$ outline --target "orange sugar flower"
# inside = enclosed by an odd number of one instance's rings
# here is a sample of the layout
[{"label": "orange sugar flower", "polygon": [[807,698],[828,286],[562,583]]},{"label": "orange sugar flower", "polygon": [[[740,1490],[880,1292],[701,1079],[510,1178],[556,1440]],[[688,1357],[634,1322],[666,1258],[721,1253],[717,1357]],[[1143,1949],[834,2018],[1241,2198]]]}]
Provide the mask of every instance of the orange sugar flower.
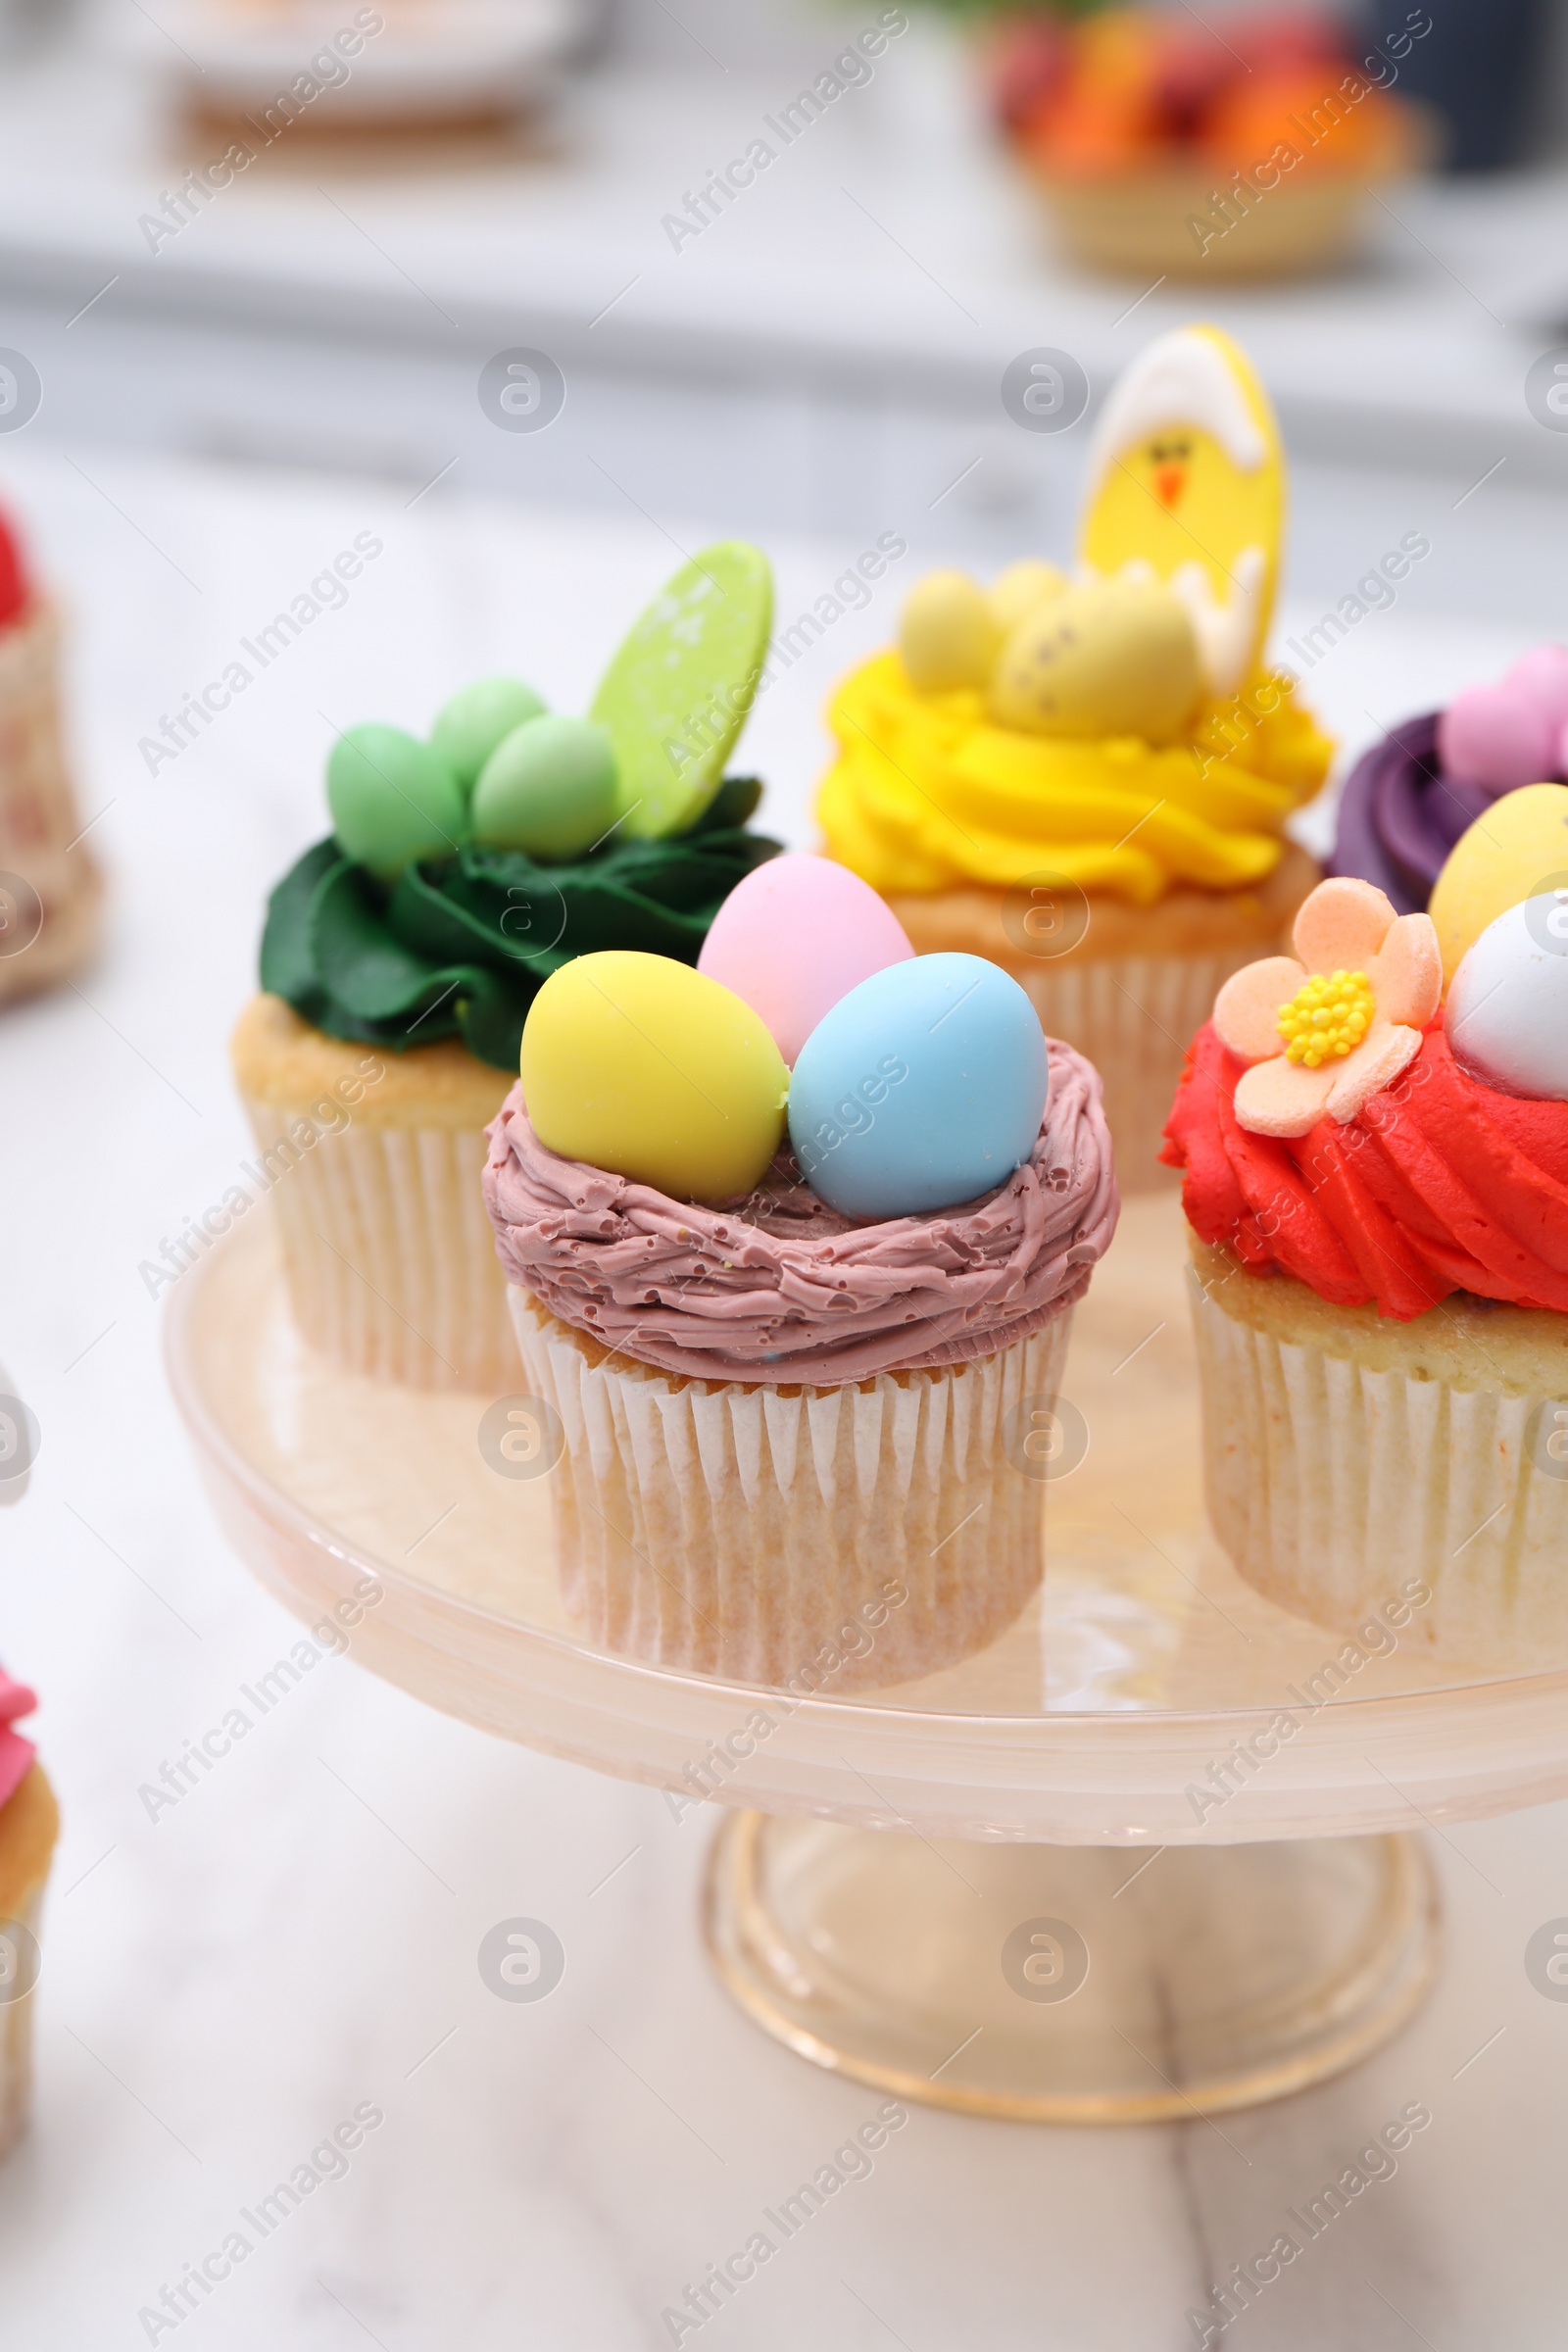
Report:
[{"label": "orange sugar flower", "polygon": [[1299,908],[1293,934],[1297,955],[1254,961],[1223,984],[1215,1003],[1212,1026],[1227,1050],[1249,1065],[1236,1086],[1234,1109],[1239,1125],[1251,1132],[1281,1138],[1302,1137],[1326,1114],[1345,1124],[1411,1062],[1442,998],[1442,965],[1435,928],[1428,914],[1396,915],[1386,894],[1360,879],[1337,878],[1320,883]]}]

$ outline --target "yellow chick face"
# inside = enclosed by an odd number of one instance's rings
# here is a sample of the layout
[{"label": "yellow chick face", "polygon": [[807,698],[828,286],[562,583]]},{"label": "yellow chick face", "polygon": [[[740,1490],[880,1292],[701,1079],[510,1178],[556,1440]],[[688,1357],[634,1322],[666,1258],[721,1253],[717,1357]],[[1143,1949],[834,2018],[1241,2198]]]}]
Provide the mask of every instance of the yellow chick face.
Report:
[{"label": "yellow chick face", "polygon": [[1202,685],[1196,635],[1179,598],[1154,581],[1116,580],[1071,590],[1036,608],[1013,632],[1003,649],[991,685],[987,708],[997,724],[1040,735],[1079,738],[1137,736],[1154,745],[1173,741],[1191,725]]},{"label": "yellow chick face", "polygon": [[1215,328],[1194,326],[1160,337],[1144,351],[1112,388],[1096,430],[1090,494],[1081,531],[1080,556],[1097,575],[1114,577],[1131,564],[1173,583],[1194,615],[1209,691],[1218,698],[1235,692],[1260,662],[1271,612],[1284,513],[1284,461],[1277,425],[1263,389],[1239,348]]},{"label": "yellow chick face", "polygon": [[[1160,578],[1168,578],[1182,565],[1197,562],[1207,570],[1216,595],[1224,597],[1231,589],[1234,559],[1244,546],[1269,546],[1278,528],[1278,487],[1271,488],[1263,468],[1250,475],[1241,472],[1211,433],[1194,426],[1155,431],[1119,455],[1099,494],[1093,533],[1085,532],[1085,555],[1097,568],[1119,569],[1126,561],[1143,558]],[[1102,566],[1093,550],[1098,546],[1117,560]]]},{"label": "yellow chick face", "polygon": [[906,599],[901,616],[899,650],[908,681],[919,692],[935,693],[981,688],[989,678],[1004,632],[988,599],[975,580],[959,570],[932,571],[916,583]]}]

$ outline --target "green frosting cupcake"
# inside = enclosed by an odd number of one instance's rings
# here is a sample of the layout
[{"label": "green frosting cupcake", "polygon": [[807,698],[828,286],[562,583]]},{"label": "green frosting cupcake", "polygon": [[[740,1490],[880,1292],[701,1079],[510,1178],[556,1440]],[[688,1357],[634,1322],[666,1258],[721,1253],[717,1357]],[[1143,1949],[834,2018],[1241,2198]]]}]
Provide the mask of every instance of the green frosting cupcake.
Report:
[{"label": "green frosting cupcake", "polygon": [[452,858],[413,863],[390,887],[346,855],[333,835],[310,849],[271,893],[261,952],[261,987],[286,1000],[301,1017],[331,1036],[373,1043],[394,1051],[458,1036],[477,1058],[515,1072],[526,1012],[545,978],[573,956],[606,949],[640,950],[694,964],[719,904],[748,872],[779,853],[782,844],[745,829],[762,791],[753,779],[730,778],[686,833],[656,839],[613,839],[574,862],[543,865],[520,853],[464,845]]},{"label": "green frosting cupcake", "polygon": [[525,1014],[544,980],[576,956],[606,950],[642,951],[693,963],[728,892],[783,845],[745,829],[762,790],[753,779],[720,777],[761,677],[772,608],[767,559],[742,542],[703,550],[667,582],[615,652],[588,720],[547,714],[539,694],[516,678],[493,677],[460,691],[438,713],[428,745],[389,725],[369,721],[341,736],[328,762],[327,793],[336,831],[308,852],[272,892],[261,951],[261,986],[327,1035],[400,1050],[457,1036],[477,1058],[515,1073]]}]

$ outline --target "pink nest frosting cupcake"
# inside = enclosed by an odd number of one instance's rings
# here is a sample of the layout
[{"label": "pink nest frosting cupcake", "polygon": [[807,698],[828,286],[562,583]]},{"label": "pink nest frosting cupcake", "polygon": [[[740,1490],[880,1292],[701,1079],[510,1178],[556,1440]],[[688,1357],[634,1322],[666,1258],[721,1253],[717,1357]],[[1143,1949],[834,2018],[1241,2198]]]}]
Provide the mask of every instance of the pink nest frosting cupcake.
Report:
[{"label": "pink nest frosting cupcake", "polygon": [[560,1420],[564,1454],[554,1490],[566,1607],[591,1640],[623,1653],[750,1681],[782,1684],[830,1655],[835,1690],[902,1682],[954,1662],[990,1642],[1024,1607],[1043,1576],[1042,1494],[1023,1442],[1054,1409],[1073,1306],[1113,1234],[1119,1204],[1097,1073],[1072,1048],[1051,1043],[1047,1105],[1028,1156],[981,1197],[936,1212],[857,1219],[807,1188],[795,1152],[782,1149],[749,1196],[707,1207],[544,1146],[514,1086],[490,1129],[484,1186],[528,1382]]}]

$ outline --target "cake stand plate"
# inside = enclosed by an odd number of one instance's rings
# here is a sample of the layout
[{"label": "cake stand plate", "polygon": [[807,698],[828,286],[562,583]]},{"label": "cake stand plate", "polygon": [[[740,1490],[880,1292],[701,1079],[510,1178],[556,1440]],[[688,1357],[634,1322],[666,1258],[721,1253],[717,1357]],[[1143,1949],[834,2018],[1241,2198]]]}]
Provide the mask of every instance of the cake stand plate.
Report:
[{"label": "cake stand plate", "polygon": [[1205,1531],[1180,1204],[1158,1194],[1135,1200],[1076,1319],[1062,1420],[1078,1432],[1046,1488],[1046,1584],[1024,1618],[983,1654],[919,1683],[834,1697],[748,1688],[597,1651],[574,1633],[559,1598],[549,1476],[518,1475],[496,1446],[496,1398],[402,1389],[339,1370],[307,1348],[290,1320],[270,1211],[260,1203],[182,1279],[168,1307],[169,1371],[219,1518],[250,1567],[307,1624],[358,1599],[352,1648],[362,1664],[462,1719],[589,1766],[734,1807],[710,1863],[705,1926],[719,1974],[752,2015],[803,2056],[912,2096],[997,2115],[1103,2122],[1206,2111],[1267,2099],[1351,2064],[1410,2017],[1436,1970],[1438,1905],[1413,1830],[1568,1794],[1568,1658],[1511,1678],[1432,1660],[1391,1563],[1387,1616],[1358,1642],[1288,1616],[1242,1584]]}]

